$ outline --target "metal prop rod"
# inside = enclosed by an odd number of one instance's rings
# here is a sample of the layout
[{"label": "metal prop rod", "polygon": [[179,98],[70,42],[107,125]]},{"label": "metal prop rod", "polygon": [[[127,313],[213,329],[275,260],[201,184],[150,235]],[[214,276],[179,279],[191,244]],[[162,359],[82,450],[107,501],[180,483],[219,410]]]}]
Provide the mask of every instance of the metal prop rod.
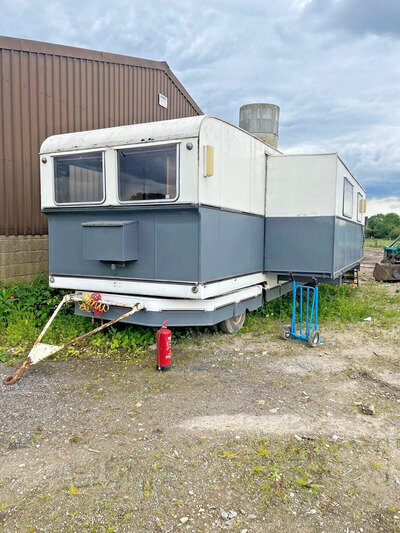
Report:
[{"label": "metal prop rod", "polygon": [[[4,379],[3,384],[6,385],[11,385],[15,383],[22,374],[35,364],[71,345],[84,339],[132,315],[142,309],[142,305],[138,302],[133,305],[131,310],[116,318],[110,321],[105,323],[98,327],[59,346],[54,346],[54,350],[50,350],[42,357],[33,362],[29,355],[21,366],[10,376]],[[35,342],[33,348],[38,345],[63,305],[66,302],[76,301],[76,297],[73,295],[65,295],[53,313]]]}]

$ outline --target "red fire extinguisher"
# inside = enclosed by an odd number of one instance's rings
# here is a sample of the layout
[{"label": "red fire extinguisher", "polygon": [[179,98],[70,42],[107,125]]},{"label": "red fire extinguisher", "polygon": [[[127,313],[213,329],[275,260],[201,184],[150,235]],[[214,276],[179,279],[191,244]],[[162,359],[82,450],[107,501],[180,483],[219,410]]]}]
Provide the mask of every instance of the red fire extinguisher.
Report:
[{"label": "red fire extinguisher", "polygon": [[157,332],[156,337],[156,369],[160,371],[166,371],[170,369],[171,365],[171,331],[166,327],[167,321],[166,319],[160,328]]}]

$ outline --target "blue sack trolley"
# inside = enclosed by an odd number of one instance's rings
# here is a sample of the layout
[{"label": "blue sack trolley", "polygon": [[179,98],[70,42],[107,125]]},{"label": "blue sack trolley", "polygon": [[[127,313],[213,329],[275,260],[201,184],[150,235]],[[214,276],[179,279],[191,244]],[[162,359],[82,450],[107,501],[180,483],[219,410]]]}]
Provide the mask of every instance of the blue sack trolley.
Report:
[{"label": "blue sack trolley", "polygon": [[324,340],[320,338],[318,330],[318,283],[314,279],[312,283],[304,284],[297,284],[295,280],[292,281],[292,318],[291,325],[284,326],[282,332],[282,338],[286,340],[292,337],[303,341],[307,342],[310,347],[315,347]]}]

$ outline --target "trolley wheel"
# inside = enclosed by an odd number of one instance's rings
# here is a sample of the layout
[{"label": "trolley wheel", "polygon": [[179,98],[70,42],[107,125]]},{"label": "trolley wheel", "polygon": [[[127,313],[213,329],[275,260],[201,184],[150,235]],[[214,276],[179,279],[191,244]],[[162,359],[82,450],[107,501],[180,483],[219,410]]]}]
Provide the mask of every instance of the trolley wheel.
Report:
[{"label": "trolley wheel", "polygon": [[237,332],[242,328],[245,321],[246,313],[242,313],[244,314],[238,315],[239,316],[229,318],[219,323],[218,325],[221,331],[228,334],[233,334]]},{"label": "trolley wheel", "polygon": [[285,340],[289,339],[291,335],[291,326],[287,325],[283,327],[281,333],[282,338]]},{"label": "trolley wheel", "polygon": [[319,343],[319,339],[320,339],[318,331],[314,330],[314,328],[312,328],[309,335],[308,340],[308,345],[313,348],[315,348]]}]

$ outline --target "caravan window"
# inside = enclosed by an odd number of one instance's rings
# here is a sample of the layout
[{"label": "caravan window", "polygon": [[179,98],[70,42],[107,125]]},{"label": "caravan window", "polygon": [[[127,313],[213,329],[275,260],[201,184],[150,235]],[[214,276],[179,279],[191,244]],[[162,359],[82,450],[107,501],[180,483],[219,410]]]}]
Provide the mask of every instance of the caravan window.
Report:
[{"label": "caravan window", "polygon": [[104,191],[103,152],[94,152],[92,153],[83,153],[54,157],[54,168],[55,202],[58,204],[63,204],[102,203],[104,200]]},{"label": "caravan window", "polygon": [[354,187],[353,186],[347,178],[344,178],[343,201],[343,214],[345,217],[352,218],[353,216],[353,191]]},{"label": "caravan window", "polygon": [[177,198],[178,184],[178,146],[175,144],[148,146],[138,148],[124,149],[118,150],[118,184],[119,200],[123,202],[145,201],[164,200],[169,201]]}]

